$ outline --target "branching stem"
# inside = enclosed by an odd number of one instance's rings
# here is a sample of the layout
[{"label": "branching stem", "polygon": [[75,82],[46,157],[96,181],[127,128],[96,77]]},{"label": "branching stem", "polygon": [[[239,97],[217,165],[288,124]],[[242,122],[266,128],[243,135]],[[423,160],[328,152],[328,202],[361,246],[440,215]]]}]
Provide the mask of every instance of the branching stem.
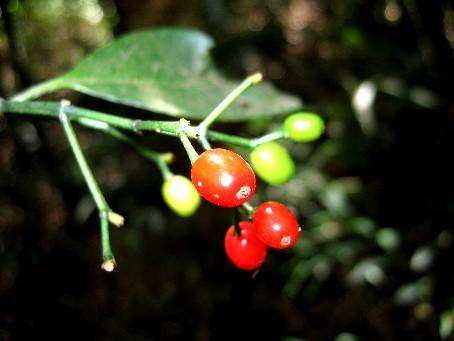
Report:
[{"label": "branching stem", "polygon": [[[81,148],[79,141],[65,110],[70,104],[66,101],[61,101],[58,113],[58,117],[62,125],[67,138],[78,165],[81,171],[100,214],[102,247],[103,269],[112,271],[115,264],[113,253],[110,246],[109,229],[108,230],[109,221],[118,226],[121,226],[124,222],[123,217],[113,212],[110,208],[97,182]],[[106,261],[109,265],[108,269],[105,267]]]},{"label": "branching stem", "polygon": [[[90,127],[94,129],[108,129],[106,126],[139,133],[143,131],[151,131],[162,134],[178,137],[178,131],[180,128],[180,121],[166,121],[140,120],[123,117],[78,107],[73,105],[69,105],[65,107],[65,113],[69,120],[84,124],[83,122],[90,122]],[[7,114],[42,116],[54,118],[58,118],[58,114],[60,107],[60,102],[36,101],[29,101],[21,102],[5,100],[0,99],[0,112]],[[256,139],[251,139],[210,130],[206,132],[206,138],[224,143],[231,144],[246,148],[253,148],[262,143],[286,137],[284,133],[281,129]],[[198,128],[189,126],[185,128],[187,138],[197,138],[205,149],[209,149],[209,143],[198,135]]]},{"label": "branching stem", "polygon": [[78,123],[84,126],[89,128],[98,130],[108,134],[127,144],[144,157],[154,162],[158,167],[161,173],[164,180],[168,179],[173,175],[169,168],[167,164],[171,162],[174,157],[172,153],[160,153],[152,150],[137,142],[118,129],[110,126],[106,123],[84,118],[82,118],[77,120]]},{"label": "branching stem", "polygon": [[259,72],[248,77],[222,100],[206,117],[198,126],[199,133],[202,135],[206,132],[210,125],[229,107],[230,107],[235,100],[250,87],[260,82],[263,77]]}]

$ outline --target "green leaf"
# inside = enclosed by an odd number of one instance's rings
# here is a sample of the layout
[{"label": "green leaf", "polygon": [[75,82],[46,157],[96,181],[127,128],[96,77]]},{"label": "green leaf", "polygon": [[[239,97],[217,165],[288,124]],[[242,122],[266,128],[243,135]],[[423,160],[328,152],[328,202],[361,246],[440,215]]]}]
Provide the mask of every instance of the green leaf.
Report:
[{"label": "green leaf", "polygon": [[[200,31],[176,28],[161,28],[153,30],[140,31],[129,34],[94,52],[64,75],[52,81],[53,88],[67,88],[110,101],[173,116],[201,120],[240,82],[227,80],[216,68],[209,53],[214,44],[212,39]],[[301,102],[295,97],[281,93],[268,84],[260,84],[250,89],[219,118],[224,121],[242,121],[267,116],[289,113],[301,108]]]}]

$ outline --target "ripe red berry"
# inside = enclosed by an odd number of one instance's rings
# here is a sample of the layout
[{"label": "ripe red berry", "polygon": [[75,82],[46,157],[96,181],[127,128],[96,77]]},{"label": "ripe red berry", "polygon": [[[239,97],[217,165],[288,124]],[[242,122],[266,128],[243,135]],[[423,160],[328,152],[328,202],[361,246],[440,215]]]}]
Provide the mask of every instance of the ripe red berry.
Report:
[{"label": "ripe red berry", "polygon": [[232,225],[228,230],[225,236],[224,242],[225,252],[232,263],[239,268],[243,270],[254,270],[261,266],[265,259],[267,251],[266,245],[262,241],[258,239],[253,230],[251,222],[240,222],[239,225],[241,232],[238,236],[235,233],[235,227]]},{"label": "ripe red berry", "polygon": [[201,196],[210,202],[217,205],[227,207],[233,207],[238,206],[249,200],[255,192],[256,188],[256,180],[254,172],[247,162],[239,155],[229,150],[219,148],[204,151],[194,163],[191,170],[191,176],[192,182]]},{"label": "ripe red berry", "polygon": [[296,243],[298,238],[300,228],[299,227],[298,222],[290,210],[284,205],[277,202],[268,201],[258,206],[253,216],[253,227],[257,237],[270,247],[278,249],[285,249],[290,247]]}]

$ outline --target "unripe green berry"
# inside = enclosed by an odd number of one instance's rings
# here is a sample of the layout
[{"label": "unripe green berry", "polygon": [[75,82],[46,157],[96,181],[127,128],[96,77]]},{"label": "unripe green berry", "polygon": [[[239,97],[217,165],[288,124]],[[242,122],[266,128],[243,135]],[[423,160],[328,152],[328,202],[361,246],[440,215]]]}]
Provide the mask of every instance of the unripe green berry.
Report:
[{"label": "unripe green berry", "polygon": [[162,195],[165,202],[174,212],[180,216],[185,217],[191,216],[196,211],[199,206],[201,201],[200,196],[191,181],[187,178],[181,175],[172,175],[169,179],[165,180],[162,186]]},{"label": "unripe green berry", "polygon": [[273,185],[280,185],[290,180],[293,176],[295,172],[295,165],[291,157],[285,147],[275,142],[267,142],[256,147],[250,154],[251,164],[256,174],[264,181]]},{"label": "unripe green berry", "polygon": [[283,130],[287,133],[289,138],[294,141],[299,142],[308,142],[313,141],[319,138],[323,132],[325,128],[324,122],[320,116],[313,113],[308,113],[302,112],[293,114],[286,118],[283,125]]}]

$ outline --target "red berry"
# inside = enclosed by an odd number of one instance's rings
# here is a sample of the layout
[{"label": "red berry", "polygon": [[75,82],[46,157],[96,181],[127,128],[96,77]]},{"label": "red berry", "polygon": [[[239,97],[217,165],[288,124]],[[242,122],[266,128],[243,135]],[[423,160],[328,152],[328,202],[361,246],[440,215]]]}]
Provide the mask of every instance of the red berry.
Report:
[{"label": "red berry", "polygon": [[277,249],[285,249],[290,247],[296,243],[298,238],[300,228],[298,222],[290,210],[284,205],[277,202],[268,201],[258,206],[253,216],[253,227],[257,237],[270,247]]},{"label": "red berry", "polygon": [[210,202],[217,205],[227,207],[233,207],[238,206],[249,200],[255,192],[256,188],[256,180],[254,172],[247,162],[239,155],[229,150],[219,148],[204,151],[194,163],[191,170],[191,178],[194,185],[201,196]]},{"label": "red berry", "polygon": [[224,243],[226,253],[231,262],[240,269],[245,270],[253,270],[258,268],[264,262],[267,251],[266,245],[262,241],[258,239],[253,230],[252,224],[249,222],[240,222],[239,225],[241,232],[238,236],[235,233],[235,227],[232,225],[228,230],[225,236]]}]

